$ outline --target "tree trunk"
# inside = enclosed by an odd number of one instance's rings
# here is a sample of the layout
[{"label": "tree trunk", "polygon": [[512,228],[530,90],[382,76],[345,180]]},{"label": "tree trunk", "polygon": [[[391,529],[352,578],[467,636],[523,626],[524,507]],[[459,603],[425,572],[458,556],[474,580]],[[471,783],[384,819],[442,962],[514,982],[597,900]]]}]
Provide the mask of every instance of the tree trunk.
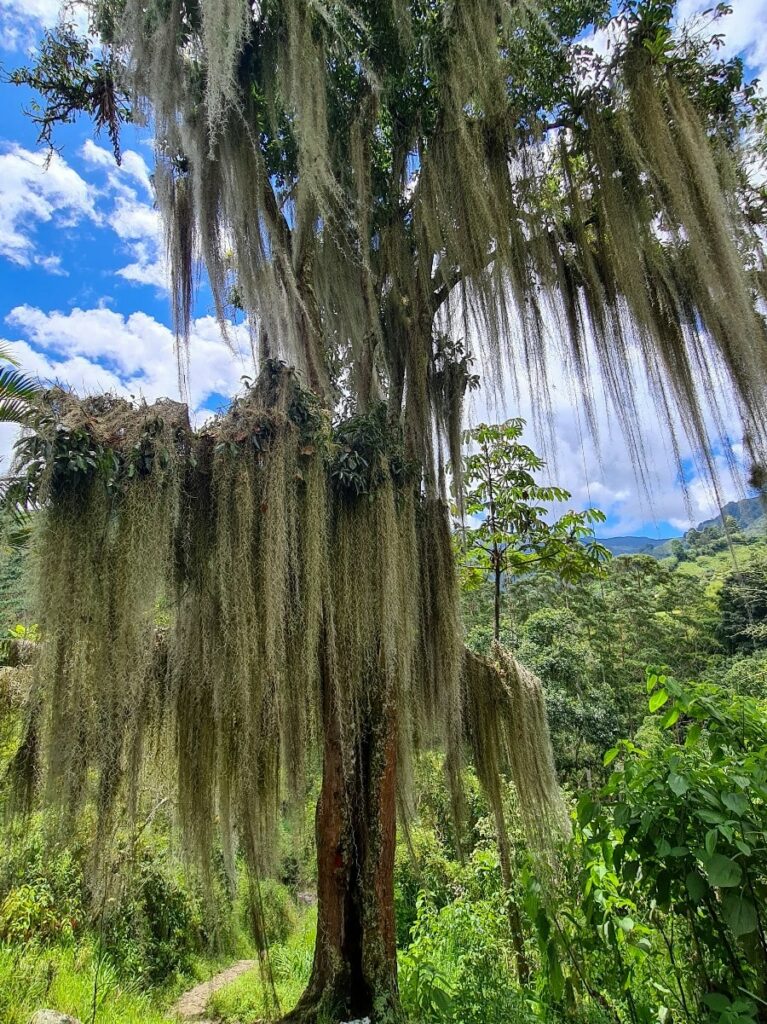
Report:
[{"label": "tree trunk", "polygon": [[398,995],[394,903],[394,863],[396,828],[396,725],[393,702],[385,698],[370,705],[371,712],[351,770],[344,759],[332,684],[325,672],[323,700],[324,750],[322,787],[316,813],[316,833],[318,884],[318,925],[313,967],[309,985],[294,1011],[284,1019],[284,1024],[310,1024],[370,1018],[371,1024],[397,1024],[404,1020]]}]

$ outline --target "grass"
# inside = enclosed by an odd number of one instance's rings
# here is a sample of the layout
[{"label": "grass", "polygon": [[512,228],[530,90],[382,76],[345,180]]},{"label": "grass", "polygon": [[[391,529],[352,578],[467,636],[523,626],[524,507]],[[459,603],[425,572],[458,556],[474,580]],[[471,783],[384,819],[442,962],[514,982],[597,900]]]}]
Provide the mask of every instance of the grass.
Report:
[{"label": "grass", "polygon": [[[140,992],[133,986],[120,979],[110,963],[102,959],[100,964],[93,944],[48,947],[0,945],[0,1020],[5,1024],[26,1024],[37,1009],[46,1008],[72,1015],[87,1024],[167,1024],[159,999]],[[94,1016],[94,984],[96,980],[95,1011]]]},{"label": "grass", "polygon": [[316,931],[316,912],[311,910],[303,917],[294,933],[282,944],[272,946],[270,958],[279,1008],[275,1007],[269,998],[258,970],[248,972],[214,994],[209,1003],[208,1012],[219,1021],[243,1024],[256,1021],[275,1019],[295,1006],[308,981],[311,969]]}]

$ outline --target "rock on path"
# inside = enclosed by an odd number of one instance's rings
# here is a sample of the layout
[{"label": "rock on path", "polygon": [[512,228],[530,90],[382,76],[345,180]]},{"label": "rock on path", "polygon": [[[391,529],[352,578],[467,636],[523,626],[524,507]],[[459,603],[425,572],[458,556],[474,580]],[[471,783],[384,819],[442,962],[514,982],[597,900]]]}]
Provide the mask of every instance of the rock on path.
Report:
[{"label": "rock on path", "polygon": [[196,1024],[213,1024],[203,1019],[207,1005],[214,993],[243,974],[258,967],[258,961],[252,960],[243,960],[237,962],[224,971],[186,992],[171,1009],[170,1014],[183,1022],[196,1022]]}]

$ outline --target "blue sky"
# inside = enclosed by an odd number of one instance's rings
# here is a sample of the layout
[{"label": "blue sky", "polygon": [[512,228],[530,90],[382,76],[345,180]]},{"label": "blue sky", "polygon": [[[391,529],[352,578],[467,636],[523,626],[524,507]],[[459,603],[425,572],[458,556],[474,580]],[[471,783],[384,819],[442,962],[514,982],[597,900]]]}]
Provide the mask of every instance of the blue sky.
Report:
[{"label": "blue sky", "polygon": [[[170,320],[161,229],[151,196],[152,139],[130,128],[125,131],[123,167],[117,169],[106,138],[94,139],[89,123],[81,122],[60,132],[56,143],[62,148],[45,170],[45,152],[37,146],[34,127],[22,111],[33,97],[8,85],[0,85],[0,337],[8,342],[24,368],[43,377],[62,380],[81,391],[115,390],[152,400],[160,396],[178,397],[177,370]],[[656,536],[672,535],[713,512],[713,498],[704,480],[696,475],[690,452],[683,451],[691,509],[686,505],[667,439],[648,402],[645,441],[651,470],[649,493],[638,484],[622,438],[611,427],[613,418],[607,408],[602,414],[600,450],[586,436],[564,381],[554,391],[553,481],[572,491],[574,505],[596,504],[608,513],[606,534],[641,533]],[[200,420],[239,388],[242,375],[253,371],[244,327],[233,330],[234,354],[224,342],[202,292],[192,333],[190,401]],[[22,62],[44,27],[56,23],[59,0],[0,0],[0,62],[7,70]],[[728,52],[744,54],[750,73],[767,80],[767,0],[733,0],[734,12],[726,24]],[[482,398],[473,411],[474,417],[522,415],[530,419],[532,410],[512,399],[490,414]],[[699,0],[682,0],[679,11],[686,16],[710,5]],[[0,455],[6,465],[12,437],[8,429],[0,429]],[[737,487],[725,480],[726,497],[737,496]],[[540,448],[543,442],[531,429],[530,442]]]}]

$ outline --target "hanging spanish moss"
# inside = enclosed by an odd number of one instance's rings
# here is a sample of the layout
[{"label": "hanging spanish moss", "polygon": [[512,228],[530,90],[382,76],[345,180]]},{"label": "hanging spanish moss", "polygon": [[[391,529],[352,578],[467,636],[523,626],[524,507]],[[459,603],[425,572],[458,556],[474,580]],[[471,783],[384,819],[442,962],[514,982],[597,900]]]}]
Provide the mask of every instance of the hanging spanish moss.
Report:
[{"label": "hanging spanish moss", "polygon": [[[421,496],[418,478],[404,458],[401,433],[387,426],[384,406],[332,429],[318,402],[282,364],[268,363],[255,385],[198,434],[191,430],[183,407],[168,402],[145,408],[112,398],[79,400],[61,392],[48,393],[37,432],[23,442],[19,467],[28,480],[29,500],[40,507],[35,544],[37,618],[44,640],[36,663],[26,733],[16,759],[16,785],[28,795],[37,782],[46,800],[70,811],[94,800],[102,843],[107,841],[118,805],[137,814],[147,750],[171,760],[178,783],[178,812],[189,853],[206,875],[219,840],[232,875],[239,851],[256,879],[271,868],[281,802],[306,799],[306,769],[318,767],[328,703],[335,709],[347,791],[354,794],[371,720],[392,721],[398,749],[400,803],[406,808],[413,749],[444,745],[456,811],[460,814],[462,647],[450,529],[445,504]],[[157,628],[159,607],[170,621],[169,634]]]},{"label": "hanging spanish moss", "polygon": [[26,449],[33,498],[46,506],[35,534],[33,560],[37,579],[35,617],[45,637],[37,659],[31,702],[35,714],[17,759],[28,775],[36,770],[34,753],[45,748],[47,796],[75,809],[87,795],[88,771],[96,769],[96,805],[105,825],[122,782],[123,758],[157,716],[159,693],[152,678],[156,606],[165,582],[178,490],[178,468],[188,423],[185,409],[169,401],[135,411],[121,400],[107,398],[79,401],[59,391],[46,397],[49,414]]},{"label": "hanging spanish moss", "polygon": [[502,788],[504,775],[509,770],[517,793],[520,812],[528,836],[537,852],[548,855],[561,839],[569,834],[569,823],[556,776],[542,685],[539,679],[521,665],[501,645],[495,644],[492,661],[466,651],[464,665],[464,730],[475,768],[499,826],[500,838],[503,843],[504,819]]},{"label": "hanging spanish moss", "polygon": [[[632,402],[636,365],[641,366],[672,435],[678,422],[701,452],[711,449],[707,420],[721,433],[733,391],[755,444],[764,443],[767,336],[757,299],[764,296],[763,250],[738,196],[744,177],[732,131],[712,122],[668,63],[654,63],[637,29],[590,93],[587,88],[550,135],[545,113],[524,111],[510,98],[507,56],[537,16],[526,7],[501,0],[439,5],[434,24],[401,0],[376,5],[322,5],[299,0],[252,5],[225,0],[97,0],[96,22],[123,61],[126,88],[155,117],[160,207],[167,225],[178,332],[185,340],[196,261],[204,261],[222,322],[232,269],[246,310],[269,349],[305,371],[313,388],[327,395],[329,350],[348,351],[361,412],[377,395],[377,379],[385,371],[391,404],[404,402],[409,444],[431,479],[440,381],[432,371],[434,327],[472,340],[489,378],[499,380],[504,362],[540,396],[537,416],[550,419],[545,400],[549,359],[561,347],[593,426],[595,419],[587,382],[593,358],[638,461],[643,447]],[[422,86],[440,111],[434,120],[413,117],[400,69],[424,63]],[[277,147],[288,155],[275,164]]]}]

